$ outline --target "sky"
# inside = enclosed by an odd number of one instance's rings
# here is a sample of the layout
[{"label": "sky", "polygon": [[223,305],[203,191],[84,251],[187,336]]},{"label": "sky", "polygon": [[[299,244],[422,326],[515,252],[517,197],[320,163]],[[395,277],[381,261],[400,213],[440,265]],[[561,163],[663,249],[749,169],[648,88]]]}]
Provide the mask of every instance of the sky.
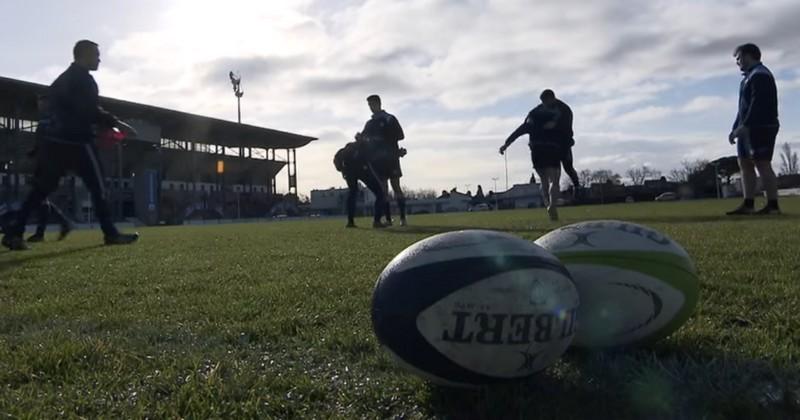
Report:
[{"label": "sky", "polygon": [[[200,0],[2,0],[0,19],[0,75],[49,85],[70,63],[73,42],[85,38],[99,42],[103,61],[95,75],[102,95],[236,121],[236,103],[227,74],[233,69],[242,75],[242,120],[246,123],[320,138],[297,152],[299,193],[346,185],[332,165],[332,155],[360,130],[370,115],[365,98],[374,93],[382,96],[385,109],[396,116],[406,131],[403,186],[414,189],[464,189],[504,190],[507,165],[497,149],[537,103],[541,90],[549,88],[573,108],[576,146],[573,151],[576,169],[610,169],[622,174],[631,167],[645,165],[667,173],[685,160],[710,159],[736,153],[726,140],[736,113],[740,73],[731,54],[736,45],[752,41],[761,47],[764,61],[778,80],[782,129],[777,140],[800,150],[800,124],[795,117],[800,110],[800,51],[797,47],[800,2],[793,0],[655,0],[649,1],[599,0],[566,2],[562,0],[228,0],[224,2]],[[532,170],[526,139],[521,138],[507,151],[508,186],[528,181]],[[278,191],[287,191],[285,170],[278,177]]]}]

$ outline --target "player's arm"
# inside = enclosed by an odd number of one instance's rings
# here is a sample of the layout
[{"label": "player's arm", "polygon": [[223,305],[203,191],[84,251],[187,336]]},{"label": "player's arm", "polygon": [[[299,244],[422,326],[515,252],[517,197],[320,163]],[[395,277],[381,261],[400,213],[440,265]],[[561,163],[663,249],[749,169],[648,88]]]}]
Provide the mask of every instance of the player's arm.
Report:
[{"label": "player's arm", "polygon": [[394,138],[398,141],[405,139],[403,130],[399,122],[396,117],[392,116],[393,125],[393,132]]},{"label": "player's arm", "polygon": [[518,138],[522,135],[526,134],[530,132],[530,125],[527,120],[510,134],[500,149],[500,154],[504,154],[505,150]]}]

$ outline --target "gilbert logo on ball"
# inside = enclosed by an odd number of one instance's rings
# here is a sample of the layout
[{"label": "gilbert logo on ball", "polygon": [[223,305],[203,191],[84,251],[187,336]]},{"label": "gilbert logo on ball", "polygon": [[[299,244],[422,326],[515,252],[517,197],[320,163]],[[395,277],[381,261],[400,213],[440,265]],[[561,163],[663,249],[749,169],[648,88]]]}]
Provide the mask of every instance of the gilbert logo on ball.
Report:
[{"label": "gilbert logo on ball", "polygon": [[687,252],[677,243],[665,235],[648,227],[620,221],[604,220],[585,222],[562,227],[538,239],[536,243],[558,256],[570,272],[579,292],[581,304],[578,314],[579,327],[573,345],[587,347],[611,347],[638,344],[663,338],[678,329],[689,318],[698,300],[699,286],[695,267]]},{"label": "gilbert logo on ball", "polygon": [[577,292],[568,272],[556,257],[529,241],[504,233],[490,231],[471,230],[437,235],[414,244],[395,257],[382,272],[375,287],[372,305],[372,319],[374,331],[383,347],[406,369],[436,383],[455,386],[473,386],[522,378],[541,370],[556,361],[571,343],[576,325],[575,319],[579,301]]}]

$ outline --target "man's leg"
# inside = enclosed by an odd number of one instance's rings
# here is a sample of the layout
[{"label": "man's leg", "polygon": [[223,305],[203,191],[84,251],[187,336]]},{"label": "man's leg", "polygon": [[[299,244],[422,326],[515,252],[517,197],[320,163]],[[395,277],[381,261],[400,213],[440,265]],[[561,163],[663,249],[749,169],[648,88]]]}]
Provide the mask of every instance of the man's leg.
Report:
[{"label": "man's leg", "polygon": [[753,160],[748,158],[739,157],[738,161],[741,172],[741,181],[744,199],[743,203],[735,209],[726,213],[728,215],[741,215],[752,214],[754,211],[754,197],[756,186],[756,180],[755,165]]},{"label": "man's leg", "polygon": [[371,172],[364,173],[364,175],[362,180],[365,184],[375,196],[373,223],[373,228],[382,228],[386,226],[381,223],[381,218],[386,205],[386,195],[384,192],[384,187],[381,180]]},{"label": "man's leg", "polygon": [[358,181],[357,177],[347,176],[346,180],[348,188],[347,205],[347,223],[346,227],[352,228],[356,227],[354,220],[356,211],[356,203],[358,192]]},{"label": "man's leg", "polygon": [[72,223],[64,214],[58,206],[48,200],[47,205],[49,210],[49,214],[55,218],[60,225],[60,232],[58,240],[62,240],[71,232],[73,228]]},{"label": "man's leg", "polygon": [[406,204],[404,196],[402,189],[400,185],[400,177],[394,177],[390,179],[391,183],[392,189],[395,198],[398,204],[400,215],[401,226],[407,226],[406,215]]},{"label": "man's leg", "polygon": [[36,210],[37,216],[37,225],[35,233],[28,238],[26,242],[40,242],[44,241],[44,236],[46,229],[50,216],[50,210],[48,204],[48,200],[44,200],[41,204]]},{"label": "man's leg", "polygon": [[558,220],[557,203],[560,193],[560,175],[561,169],[558,165],[550,168],[546,168],[545,171],[547,174],[549,185],[549,195],[550,205],[548,208],[548,213],[550,220],[554,221]]},{"label": "man's leg", "polygon": [[68,150],[61,150],[61,147],[49,143],[40,147],[37,157],[37,168],[34,175],[33,188],[26,198],[16,216],[6,227],[5,235],[2,240],[2,245],[12,250],[23,250],[27,248],[23,240],[24,231],[30,214],[41,206],[48,195],[57,188],[60,179],[64,172],[63,162],[69,161]]},{"label": "man's leg", "polygon": [[573,162],[573,157],[571,147],[568,147],[565,152],[561,162],[563,166],[565,172],[569,177],[573,185],[573,189],[574,195],[580,186],[580,180],[577,172],[574,167]]},{"label": "man's leg", "polygon": [[120,244],[128,244],[138,240],[138,233],[134,234],[121,234],[114,225],[106,198],[106,191],[104,185],[104,178],[102,169],[95,150],[93,146],[87,144],[81,146],[78,168],[78,174],[86,186],[90,193],[93,204],[105,238],[105,243],[109,245]]},{"label": "man's leg", "polygon": [[762,183],[767,195],[767,205],[756,213],[761,215],[774,214],[780,214],[778,199],[777,177],[773,169],[770,161],[760,160],[754,162],[762,181]]}]

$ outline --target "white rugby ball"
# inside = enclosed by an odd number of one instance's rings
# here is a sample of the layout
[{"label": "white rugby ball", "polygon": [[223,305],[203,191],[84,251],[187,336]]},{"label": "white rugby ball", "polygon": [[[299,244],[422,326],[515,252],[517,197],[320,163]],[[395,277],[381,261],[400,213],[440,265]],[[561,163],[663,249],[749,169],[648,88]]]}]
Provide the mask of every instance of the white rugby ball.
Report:
[{"label": "white rugby ball", "polygon": [[527,377],[555,362],[571,343],[574,333],[578,295],[568,272],[556,257],[531,242],[508,234],[492,231],[470,230],[437,235],[415,243],[395,257],[382,272],[375,286],[372,305],[373,330],[384,348],[402,367],[433,382],[454,386],[475,386]]},{"label": "white rugby ball", "polygon": [[573,345],[585,347],[611,347],[633,345],[657,340],[671,334],[687,321],[698,302],[699,286],[696,269],[689,255],[679,244],[660,232],[641,225],[614,220],[584,222],[562,227],[539,238],[536,243],[556,255],[570,272],[580,295],[581,306],[578,312],[578,327]]}]

